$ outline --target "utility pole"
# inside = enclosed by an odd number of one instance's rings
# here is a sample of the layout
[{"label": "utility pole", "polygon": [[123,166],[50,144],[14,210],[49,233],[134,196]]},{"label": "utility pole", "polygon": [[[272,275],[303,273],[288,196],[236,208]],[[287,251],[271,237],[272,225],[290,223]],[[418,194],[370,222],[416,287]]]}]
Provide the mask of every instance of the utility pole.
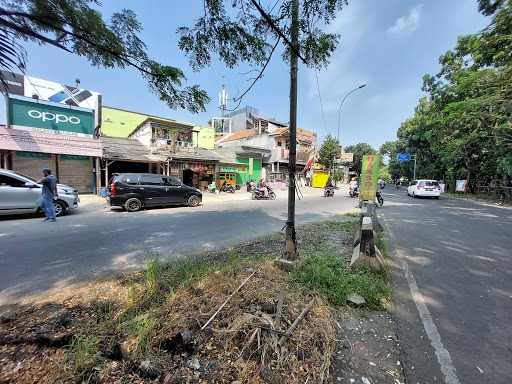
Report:
[{"label": "utility pole", "polygon": [[285,252],[285,259],[292,261],[297,258],[296,232],[295,229],[295,196],[296,182],[295,178],[296,168],[296,140],[297,118],[297,83],[298,61],[299,39],[299,0],[292,0],[291,7],[291,41],[292,47],[290,47],[290,119],[289,134],[289,156],[288,171],[289,177],[288,200],[288,215],[286,225]]},{"label": "utility pole", "polygon": [[413,176],[413,180],[416,180],[416,155],[414,155],[414,161]]}]

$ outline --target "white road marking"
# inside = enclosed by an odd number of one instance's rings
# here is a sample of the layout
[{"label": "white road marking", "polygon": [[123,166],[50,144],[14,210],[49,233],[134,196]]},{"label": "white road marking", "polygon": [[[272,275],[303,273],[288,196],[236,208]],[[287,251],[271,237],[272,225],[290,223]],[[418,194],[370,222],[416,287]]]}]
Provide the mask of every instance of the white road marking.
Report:
[{"label": "white road marking", "polygon": [[[407,263],[404,259],[404,255],[400,255],[401,261],[401,266],[408,284],[412,297],[417,309],[425,331],[435,352],[441,371],[444,375],[446,384],[460,384],[457,374],[449,353],[442,343],[441,337],[429,311],[424,299],[418,287],[414,276],[410,270]],[[383,219],[381,215],[379,215],[386,229],[387,235],[395,240],[395,236],[390,230],[388,225]],[[402,253],[397,251],[396,253]]]},{"label": "white road marking", "polygon": [[440,335],[429,311],[420,292],[415,279],[406,262],[402,260],[402,267],[410,289],[412,297],[414,301],[419,314],[428,337],[434,350],[442,372],[445,377],[445,384],[460,384],[457,374],[449,353],[442,343]]}]

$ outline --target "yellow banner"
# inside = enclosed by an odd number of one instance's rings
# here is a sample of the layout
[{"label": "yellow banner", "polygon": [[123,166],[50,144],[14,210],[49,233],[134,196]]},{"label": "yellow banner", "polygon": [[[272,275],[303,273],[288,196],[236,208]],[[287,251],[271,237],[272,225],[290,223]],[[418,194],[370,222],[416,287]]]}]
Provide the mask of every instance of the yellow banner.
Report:
[{"label": "yellow banner", "polygon": [[376,196],[377,186],[381,162],[380,155],[363,155],[362,168],[359,184],[360,184],[360,192],[359,196],[360,200],[365,201],[374,201]]}]

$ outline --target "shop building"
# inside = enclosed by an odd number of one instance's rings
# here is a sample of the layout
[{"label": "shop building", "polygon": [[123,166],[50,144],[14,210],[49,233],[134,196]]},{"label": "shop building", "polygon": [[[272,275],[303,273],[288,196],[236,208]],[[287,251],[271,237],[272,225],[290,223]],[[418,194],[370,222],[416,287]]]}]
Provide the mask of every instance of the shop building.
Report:
[{"label": "shop building", "polygon": [[10,95],[6,98],[7,108],[7,125],[0,128],[0,164],[3,168],[11,169],[36,179],[41,177],[41,169],[46,168],[52,169],[60,183],[72,186],[82,193],[90,193],[95,191],[97,186],[96,165],[102,153],[99,141],[93,137],[94,125],[94,111],[78,107],[66,106],[56,103],[14,95]]},{"label": "shop building", "polygon": [[[279,126],[269,121],[261,129],[262,119],[261,116],[258,120],[258,128],[252,128],[236,131],[223,135],[217,139],[217,147],[224,148],[246,146],[265,148],[271,155],[263,158],[263,168],[267,180],[272,181],[286,181],[288,177],[289,147],[289,128],[285,127]],[[314,155],[316,140],[316,136],[313,132],[302,129],[297,129],[297,141],[296,164],[297,174],[302,177],[302,173],[307,162]]]},{"label": "shop building", "polygon": [[268,161],[271,153],[268,149],[260,147],[245,145],[231,146],[219,148],[215,151],[220,157],[216,182],[219,187],[226,181],[230,184],[243,186],[249,181],[257,182],[262,179],[266,179],[266,171],[262,164]]},{"label": "shop building", "polygon": [[0,128],[0,167],[11,169],[34,178],[41,178],[41,168],[51,168],[60,183],[72,186],[82,193],[93,193],[98,186],[98,166],[101,155],[101,145],[96,138],[100,122],[98,111],[101,104],[101,95],[97,92],[81,89],[78,83],[72,86],[2,70],[2,76],[5,80],[0,86],[4,92],[7,115],[6,125]]},{"label": "shop building", "polygon": [[[176,176],[186,184],[202,189],[206,189],[208,184],[215,179],[219,157],[212,150],[214,146],[214,133],[213,128],[199,126],[166,118],[148,115],[116,108],[103,107],[102,140],[110,146],[114,144],[119,147],[123,143],[139,153],[137,156],[129,156],[133,161],[118,159],[115,164],[111,162],[115,151],[105,151],[104,168],[110,168],[103,172],[111,173],[113,168],[117,168],[117,172],[130,172],[136,169],[145,169],[144,172],[161,173]],[[145,161],[141,155],[145,152],[147,156]],[[135,161],[136,157],[140,161]]]},{"label": "shop building", "polygon": [[148,148],[138,141],[126,138],[119,138],[101,137],[100,139],[102,150],[101,185],[106,186],[114,173],[150,173],[169,174],[169,165],[167,155],[161,154],[154,154],[149,151]]}]

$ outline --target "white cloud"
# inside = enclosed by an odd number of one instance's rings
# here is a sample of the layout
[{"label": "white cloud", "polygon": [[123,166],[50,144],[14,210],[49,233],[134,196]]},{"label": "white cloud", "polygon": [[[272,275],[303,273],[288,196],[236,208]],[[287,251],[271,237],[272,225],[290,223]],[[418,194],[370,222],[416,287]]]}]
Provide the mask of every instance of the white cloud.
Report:
[{"label": "white cloud", "polygon": [[408,13],[404,16],[399,17],[391,27],[387,29],[387,34],[398,36],[410,33],[416,31],[420,23],[422,12],[423,4],[419,4],[411,9]]}]

